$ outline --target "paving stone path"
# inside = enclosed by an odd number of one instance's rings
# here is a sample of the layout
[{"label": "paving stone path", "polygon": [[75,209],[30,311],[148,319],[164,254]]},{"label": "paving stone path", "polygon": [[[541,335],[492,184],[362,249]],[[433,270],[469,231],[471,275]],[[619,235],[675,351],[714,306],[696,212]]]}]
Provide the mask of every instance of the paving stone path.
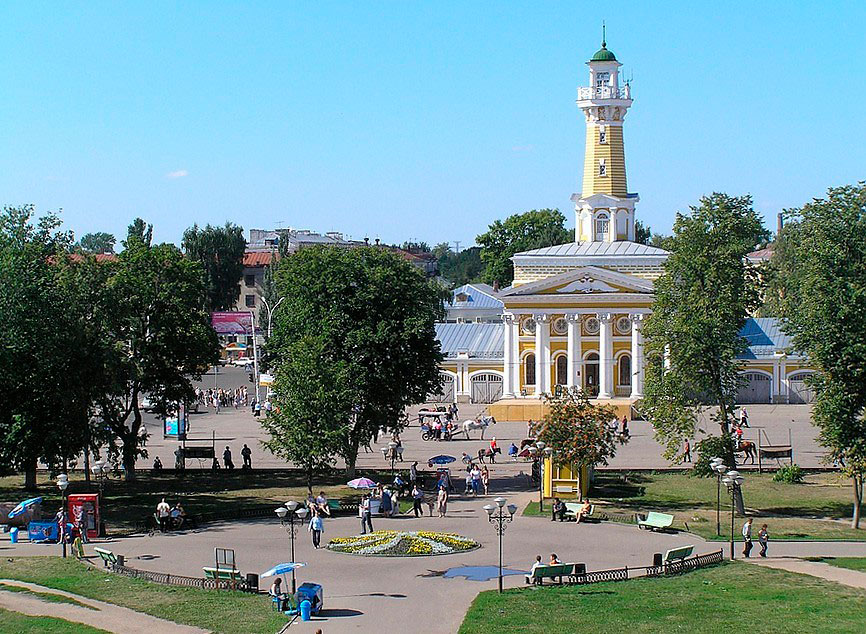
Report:
[{"label": "paving stone path", "polygon": [[[120,634],[152,634],[156,632],[168,634],[189,634],[207,632],[205,630],[168,621],[123,607],[35,584],[12,580],[0,579],[0,607],[16,612],[32,616],[45,616],[59,618]],[[26,593],[3,591],[3,585],[25,588],[42,593],[57,595],[73,599],[94,609],[90,609],[69,603],[48,602]]]},{"label": "paving stone path", "polygon": [[809,575],[859,589],[866,589],[866,573],[834,566],[823,562],[809,561],[797,558],[784,557],[780,558],[771,558],[752,558],[744,559],[747,563]]}]

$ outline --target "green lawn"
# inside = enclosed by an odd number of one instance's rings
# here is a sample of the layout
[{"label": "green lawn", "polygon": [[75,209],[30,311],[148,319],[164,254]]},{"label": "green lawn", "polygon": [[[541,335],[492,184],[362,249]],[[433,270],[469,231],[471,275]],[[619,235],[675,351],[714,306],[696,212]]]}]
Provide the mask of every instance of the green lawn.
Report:
[{"label": "green lawn", "polygon": [[[288,470],[249,473],[236,468],[233,472],[190,469],[181,476],[140,471],[135,482],[125,482],[119,479],[110,479],[105,488],[105,502],[102,509],[109,533],[127,531],[153,514],[156,505],[163,496],[172,505],[179,500],[188,513],[196,514],[269,505],[277,506],[291,499],[304,500],[307,495],[305,480],[295,472]],[[44,497],[43,514],[52,514],[61,505],[57,487],[45,472],[40,472],[38,480],[39,492],[26,492],[23,488],[23,476],[0,477],[0,500],[19,500],[39,495]],[[314,493],[324,490],[329,497],[358,501],[359,492],[345,486],[346,478],[343,472],[335,472],[317,478]],[[68,493],[97,492],[96,484],[86,485],[82,473],[74,472],[70,477]],[[391,482],[390,471],[380,472],[365,471],[361,475],[377,480]]]},{"label": "green lawn", "polygon": [[507,591],[501,595],[494,591],[483,591],[472,604],[460,629],[460,634],[482,634],[500,632],[633,632],[666,634],[670,632],[731,632],[744,631],[761,633],[794,632],[862,632],[866,610],[866,592],[811,577],[740,563],[731,563],[668,578],[638,579],[625,582],[598,583],[587,586],[539,587]]},{"label": "green lawn", "polygon": [[866,572],[866,557],[817,557],[813,558],[806,558],[811,561],[819,561],[834,566],[859,571]]},{"label": "green lawn", "polygon": [[[851,485],[848,480],[836,474],[827,473],[809,474],[803,484],[773,483],[771,474],[748,473],[743,488],[745,505],[757,528],[764,523],[768,523],[771,540],[866,540],[866,530],[850,529],[850,519],[853,508]],[[603,471],[598,473],[590,497],[600,511],[631,517],[636,512],[658,511],[675,515],[674,527],[683,530],[688,524],[688,530],[708,539],[716,539],[716,479],[695,477],[684,473],[629,473]],[[730,533],[730,499],[722,487],[721,541]],[[538,503],[531,503],[523,513],[527,515],[538,515]],[[735,531],[739,530],[743,519],[738,517]]]},{"label": "green lawn", "polygon": [[49,557],[17,557],[11,562],[4,558],[0,562],[0,577],[30,582],[115,604],[176,622],[200,627],[211,631],[228,633],[277,632],[286,624],[287,617],[273,612],[268,596],[167,586],[104,572],[72,559]]},{"label": "green lawn", "polygon": [[4,583],[0,583],[0,592],[11,592],[23,594],[48,602],[61,603],[65,603],[92,610],[98,609],[72,598],[61,595],[45,592],[36,591],[25,587],[9,585]]},{"label": "green lawn", "polygon": [[0,633],[5,634],[108,634],[105,630],[98,629],[79,623],[73,623],[67,620],[49,617],[36,617],[8,611],[0,608]]}]

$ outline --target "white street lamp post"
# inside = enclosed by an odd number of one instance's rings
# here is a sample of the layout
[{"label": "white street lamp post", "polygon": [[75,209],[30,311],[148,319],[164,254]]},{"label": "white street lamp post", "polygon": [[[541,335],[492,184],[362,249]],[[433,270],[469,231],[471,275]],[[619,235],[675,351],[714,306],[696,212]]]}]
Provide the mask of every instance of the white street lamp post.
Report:
[{"label": "white street lamp post", "polygon": [[57,485],[61,492],[62,503],[61,516],[61,524],[59,533],[59,537],[62,544],[62,557],[66,559],[67,555],[66,532],[67,532],[66,493],[69,484],[67,474],[63,473],[57,477]]},{"label": "white street lamp post", "polygon": [[[499,593],[503,593],[502,556],[502,537],[505,531],[507,524],[511,522],[517,510],[517,506],[513,504],[506,506],[506,499],[502,497],[497,497],[494,501],[496,505],[488,504],[483,507],[487,513],[489,522],[493,524],[499,539],[498,583],[498,589]],[[507,508],[508,516],[503,513],[503,507]]]},{"label": "white street lamp post", "polygon": [[[308,513],[308,509],[302,506],[296,501],[292,500],[274,510],[280,520],[282,525],[290,536],[291,550],[291,562],[295,563],[294,543],[296,534],[295,517],[300,520],[299,524],[304,520]],[[293,567],[292,572],[292,594],[296,594],[296,582],[295,571]]]}]

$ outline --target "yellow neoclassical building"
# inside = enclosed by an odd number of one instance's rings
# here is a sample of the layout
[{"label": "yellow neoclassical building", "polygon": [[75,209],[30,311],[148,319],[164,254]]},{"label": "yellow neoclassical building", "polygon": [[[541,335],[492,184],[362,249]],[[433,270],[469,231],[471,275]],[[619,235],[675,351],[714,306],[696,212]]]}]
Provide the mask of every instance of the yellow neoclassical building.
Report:
[{"label": "yellow neoclassical building", "polygon": [[[642,327],[653,301],[653,283],[662,273],[667,251],[635,242],[635,207],[640,197],[628,191],[624,143],[625,118],[633,102],[631,87],[620,80],[620,63],[604,43],[588,62],[590,85],[578,88],[577,104],[585,118],[586,134],[582,191],[571,196],[575,211],[575,242],[519,253],[513,257],[514,279],[511,287],[498,291],[484,285],[470,284],[456,290],[449,311],[449,322],[436,326],[446,359],[442,366],[445,390],[441,399],[491,403],[489,411],[500,420],[537,420],[543,413],[541,397],[554,391],[557,385],[582,387],[592,398],[614,405],[621,416],[630,414],[630,405],[643,396],[644,366]],[[742,357],[744,381],[738,401],[748,403],[808,402],[813,397],[804,380],[809,371],[803,358],[789,352],[790,343],[774,318],[749,319],[742,332],[750,347]],[[491,323],[490,313],[501,310],[502,323]]]}]

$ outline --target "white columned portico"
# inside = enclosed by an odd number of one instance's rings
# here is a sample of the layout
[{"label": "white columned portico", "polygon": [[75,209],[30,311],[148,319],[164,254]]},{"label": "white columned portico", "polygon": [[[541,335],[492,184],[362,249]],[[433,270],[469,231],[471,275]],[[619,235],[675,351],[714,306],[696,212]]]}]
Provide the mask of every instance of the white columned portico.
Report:
[{"label": "white columned portico", "polygon": [[600,323],[600,334],[599,375],[599,391],[598,398],[603,399],[608,399],[612,398],[612,378],[613,348],[612,329],[613,315],[610,313],[599,313],[597,317]]},{"label": "white columned portico", "polygon": [[537,314],[533,317],[536,324],[535,341],[536,379],[536,384],[535,395],[540,398],[542,394],[547,393],[549,389],[549,384],[548,375],[550,354],[549,335],[549,315],[545,314]]},{"label": "white columned portico", "polygon": [[514,316],[506,313],[503,317],[504,338],[503,381],[503,398],[514,398],[515,386],[517,382],[514,377],[515,373],[515,361],[513,355],[513,342],[514,332],[513,328],[514,320]]},{"label": "white columned portico", "polygon": [[638,399],[643,397],[644,379],[644,363],[643,342],[642,327],[645,316],[642,314],[632,314],[630,317],[632,323],[631,344],[632,368],[632,383],[631,398]]},{"label": "white columned portico", "polygon": [[567,326],[567,387],[571,388],[577,386],[581,385],[580,378],[582,363],[582,356],[580,332],[581,323],[579,314],[566,314]]}]

